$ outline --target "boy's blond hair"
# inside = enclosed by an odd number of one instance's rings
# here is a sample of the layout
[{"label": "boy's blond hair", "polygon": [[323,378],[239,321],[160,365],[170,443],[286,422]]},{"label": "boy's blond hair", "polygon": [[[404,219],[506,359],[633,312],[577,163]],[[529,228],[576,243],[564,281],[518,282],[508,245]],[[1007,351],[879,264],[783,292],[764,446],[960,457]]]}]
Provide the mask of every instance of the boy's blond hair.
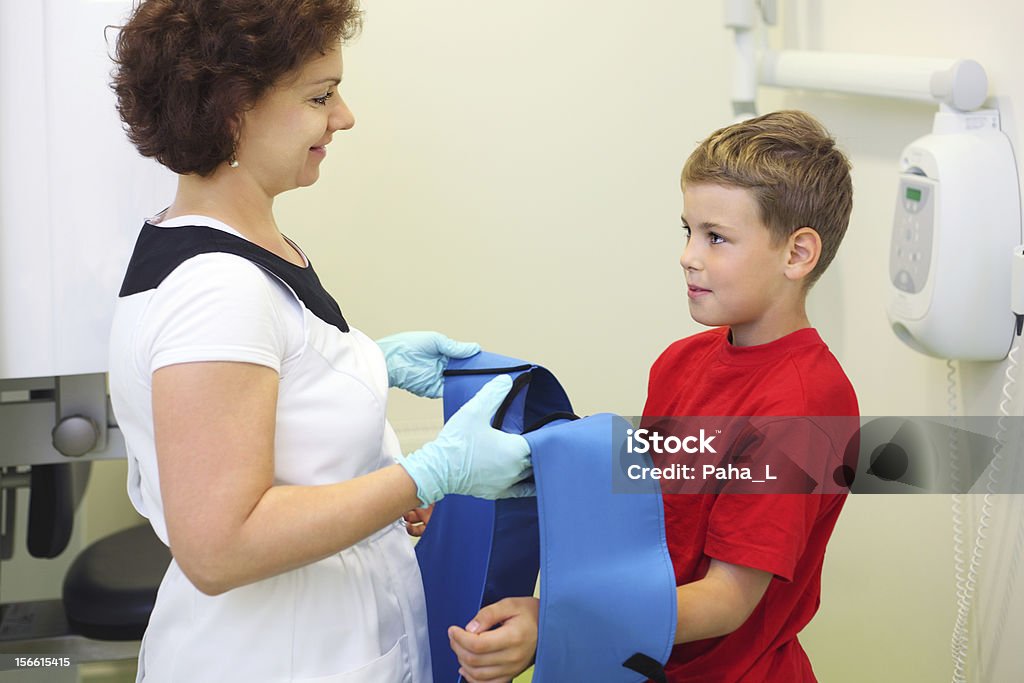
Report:
[{"label": "boy's blond hair", "polygon": [[802,111],[786,110],[767,114],[717,130],[701,143],[688,159],[682,171],[682,186],[705,183],[744,188],[750,190],[759,208],[762,221],[771,233],[774,244],[779,245],[800,227],[811,227],[821,236],[822,250],[817,264],[806,280],[808,288],[816,281],[832,261],[846,232],[852,207],[852,186],[849,162],[826,129],[813,117]]}]

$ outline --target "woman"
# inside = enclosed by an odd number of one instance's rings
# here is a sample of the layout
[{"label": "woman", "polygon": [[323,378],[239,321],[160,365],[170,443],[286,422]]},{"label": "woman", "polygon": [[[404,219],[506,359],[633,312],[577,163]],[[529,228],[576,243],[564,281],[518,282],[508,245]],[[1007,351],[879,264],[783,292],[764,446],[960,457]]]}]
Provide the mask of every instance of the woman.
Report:
[{"label": "woman", "polygon": [[437,439],[397,463],[397,442],[384,416],[388,384],[437,397],[446,359],[474,354],[478,348],[431,333],[396,335],[377,344],[349,325],[298,247],[281,233],[273,215],[273,200],[279,193],[315,182],[334,133],[352,128],[354,118],[337,91],[342,78],[341,42],[359,30],[356,0],[146,0],[137,7],[117,38],[114,88],[128,135],[139,150],[179,174],[178,190],[170,207],[145,224],[127,272],[115,315],[111,345],[111,393],[129,452],[129,496],[174,555],[159,592],[140,655],[139,681],[254,681],[409,682],[430,681],[423,598],[418,570],[399,518],[452,492],[496,498],[527,493],[528,447],[524,439],[491,429],[489,420],[512,384],[507,377],[495,380],[450,420]]}]

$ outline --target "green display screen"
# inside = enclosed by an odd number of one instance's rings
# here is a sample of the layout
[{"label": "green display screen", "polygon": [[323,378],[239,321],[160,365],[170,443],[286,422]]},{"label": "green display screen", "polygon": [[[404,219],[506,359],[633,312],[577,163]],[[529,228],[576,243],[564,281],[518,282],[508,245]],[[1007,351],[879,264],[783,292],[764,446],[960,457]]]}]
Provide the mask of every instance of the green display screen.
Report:
[{"label": "green display screen", "polygon": [[922,196],[922,191],[919,189],[911,187],[906,187],[906,198],[915,201],[920,201]]}]

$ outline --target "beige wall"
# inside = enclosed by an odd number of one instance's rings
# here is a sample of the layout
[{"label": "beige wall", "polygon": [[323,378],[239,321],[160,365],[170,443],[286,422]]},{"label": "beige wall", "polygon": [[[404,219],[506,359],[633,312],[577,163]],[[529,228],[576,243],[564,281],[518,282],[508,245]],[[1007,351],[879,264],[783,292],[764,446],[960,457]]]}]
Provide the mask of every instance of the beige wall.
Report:
[{"label": "beige wall", "polygon": [[[365,34],[346,51],[344,94],[358,117],[355,130],[335,136],[320,184],[279,200],[281,224],[303,244],[352,323],[373,335],[423,327],[478,341],[491,350],[543,362],[558,374],[583,414],[607,410],[633,415],[643,408],[647,368],[666,343],[699,329],[688,319],[677,258],[680,250],[678,171],[687,153],[701,137],[729,120],[731,37],[721,26],[721,4],[654,0],[632,3],[570,1],[499,3],[440,0],[433,2],[367,2]],[[945,495],[913,498],[854,497],[840,522],[827,561],[822,611],[804,639],[822,681],[948,680],[950,634],[954,612],[950,504]],[[934,106],[876,99],[761,91],[760,110],[800,106],[821,117],[854,161],[856,200],[850,233],[837,261],[811,296],[811,316],[857,386],[864,415],[943,414],[945,407],[945,364],[906,350],[889,331],[885,320],[886,274],[897,156],[902,146],[930,129]],[[987,67],[994,92],[1018,102],[1024,93],[1019,46],[1024,7],[1007,1],[968,4],[947,1],[781,2],[784,27],[772,31],[774,44],[794,48],[978,59]],[[997,508],[990,568],[1003,567],[1000,581],[981,584],[980,651],[990,651],[995,609],[1005,598],[1007,511]],[[1001,383],[999,363],[964,366],[967,412],[991,415]],[[437,424],[437,405],[396,395],[391,415],[411,446]],[[985,671],[986,680],[1016,680],[1024,668],[1024,657],[1008,655]],[[1019,642],[1024,633],[1017,597],[1006,639]],[[1010,128],[1022,129],[1021,115],[1011,109]]]}]

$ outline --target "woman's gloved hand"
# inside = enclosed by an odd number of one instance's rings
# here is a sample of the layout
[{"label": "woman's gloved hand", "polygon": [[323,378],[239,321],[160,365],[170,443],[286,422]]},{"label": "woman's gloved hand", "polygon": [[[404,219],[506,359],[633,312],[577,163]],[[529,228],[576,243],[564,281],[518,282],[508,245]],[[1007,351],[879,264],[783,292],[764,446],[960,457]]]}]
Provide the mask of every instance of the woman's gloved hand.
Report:
[{"label": "woman's gloved hand", "polygon": [[437,398],[443,394],[443,372],[447,366],[449,358],[467,358],[479,352],[481,347],[476,343],[458,342],[436,332],[402,332],[376,341],[384,353],[388,374],[389,386],[403,389],[422,397]]},{"label": "woman's gloved hand", "polygon": [[492,499],[535,495],[534,483],[521,481],[531,475],[530,448],[524,437],[495,429],[490,425],[494,415],[512,386],[512,378],[504,374],[487,383],[448,420],[436,439],[399,461],[416,483],[418,496],[425,508],[449,494],[460,494]]}]

